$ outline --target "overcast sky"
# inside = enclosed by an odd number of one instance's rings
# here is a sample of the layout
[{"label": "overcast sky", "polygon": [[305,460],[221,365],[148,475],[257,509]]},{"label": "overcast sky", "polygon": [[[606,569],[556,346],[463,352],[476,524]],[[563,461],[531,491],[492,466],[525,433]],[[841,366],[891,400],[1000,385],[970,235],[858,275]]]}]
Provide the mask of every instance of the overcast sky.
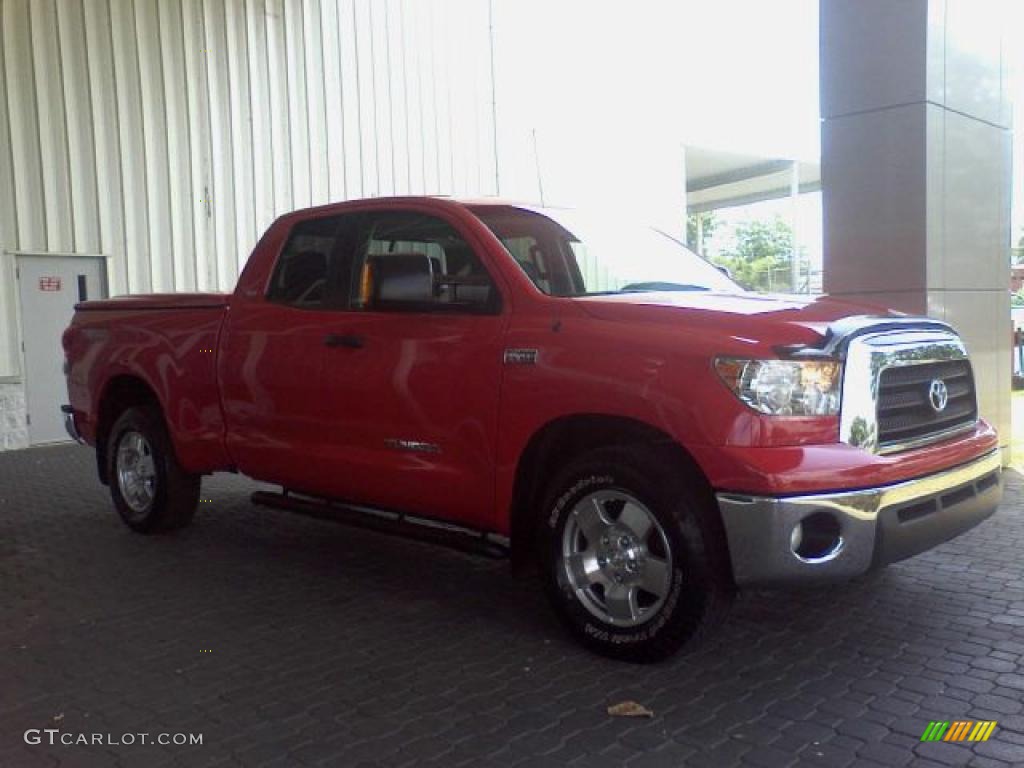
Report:
[{"label": "overcast sky", "polygon": [[[673,197],[673,147],[683,143],[746,153],[816,160],[820,157],[818,50],[818,0],[647,0],[627,4],[572,0],[495,0],[495,14],[502,194],[537,199],[539,162],[547,202],[589,204],[627,186],[647,193],[649,200]],[[1024,222],[1024,77],[1018,76],[1014,88],[1018,130],[1015,140],[1015,241]],[[1024,73],[1024,0],[1009,0],[1010,28],[1020,31],[1016,44],[1008,47],[1018,73]]]}]

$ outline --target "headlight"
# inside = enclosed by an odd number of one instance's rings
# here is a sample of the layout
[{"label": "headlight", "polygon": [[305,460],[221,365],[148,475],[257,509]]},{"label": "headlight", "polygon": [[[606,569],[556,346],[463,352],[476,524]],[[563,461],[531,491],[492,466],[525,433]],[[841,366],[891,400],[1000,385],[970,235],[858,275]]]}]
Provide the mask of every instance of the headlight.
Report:
[{"label": "headlight", "polygon": [[739,399],[752,408],[762,413],[777,416],[826,416],[838,413],[840,398],[840,366],[838,362],[824,361],[755,360],[730,358],[720,358],[715,361],[715,367],[720,377]]}]

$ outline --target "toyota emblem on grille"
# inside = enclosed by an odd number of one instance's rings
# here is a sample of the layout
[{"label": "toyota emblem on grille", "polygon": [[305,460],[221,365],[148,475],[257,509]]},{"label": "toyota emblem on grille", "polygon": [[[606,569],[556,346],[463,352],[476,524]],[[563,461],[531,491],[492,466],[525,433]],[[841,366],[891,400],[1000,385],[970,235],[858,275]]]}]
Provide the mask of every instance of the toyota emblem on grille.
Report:
[{"label": "toyota emblem on grille", "polygon": [[931,381],[929,388],[929,401],[931,406],[936,413],[944,411],[948,403],[948,389],[944,381],[940,379],[935,379]]}]

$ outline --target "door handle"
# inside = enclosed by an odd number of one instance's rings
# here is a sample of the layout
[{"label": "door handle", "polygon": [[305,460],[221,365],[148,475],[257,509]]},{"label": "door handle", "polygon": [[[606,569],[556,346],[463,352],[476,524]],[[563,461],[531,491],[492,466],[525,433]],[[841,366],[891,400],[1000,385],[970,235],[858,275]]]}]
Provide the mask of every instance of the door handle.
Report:
[{"label": "door handle", "polygon": [[328,347],[333,348],[342,347],[356,349],[363,348],[365,340],[363,336],[336,334],[328,334],[324,340],[324,344]]}]

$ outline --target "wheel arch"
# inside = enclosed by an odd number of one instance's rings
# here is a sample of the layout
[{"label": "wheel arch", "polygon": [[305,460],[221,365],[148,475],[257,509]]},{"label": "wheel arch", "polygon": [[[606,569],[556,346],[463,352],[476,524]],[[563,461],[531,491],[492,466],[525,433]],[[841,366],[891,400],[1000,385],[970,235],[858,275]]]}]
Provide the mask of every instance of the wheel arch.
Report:
[{"label": "wheel arch", "polygon": [[97,405],[96,440],[96,453],[97,469],[100,481],[104,484],[110,484],[107,469],[107,446],[111,429],[119,416],[128,408],[149,405],[155,406],[162,411],[162,405],[154,389],[140,376],[132,374],[119,374],[110,378],[103,388]]},{"label": "wheel arch", "polygon": [[[559,417],[542,426],[531,436],[517,462],[509,514],[512,564],[514,572],[522,573],[535,562],[538,524],[542,514],[540,507],[547,480],[551,477],[553,469],[588,451],[611,446],[645,445],[653,447],[665,456],[666,461],[678,462],[681,468],[700,484],[710,503],[714,499],[711,487],[699,465],[688,450],[668,433],[643,421],[623,416],[595,413],[581,413]],[[709,523],[720,529],[721,539],[726,539],[718,509],[712,505]]]}]

